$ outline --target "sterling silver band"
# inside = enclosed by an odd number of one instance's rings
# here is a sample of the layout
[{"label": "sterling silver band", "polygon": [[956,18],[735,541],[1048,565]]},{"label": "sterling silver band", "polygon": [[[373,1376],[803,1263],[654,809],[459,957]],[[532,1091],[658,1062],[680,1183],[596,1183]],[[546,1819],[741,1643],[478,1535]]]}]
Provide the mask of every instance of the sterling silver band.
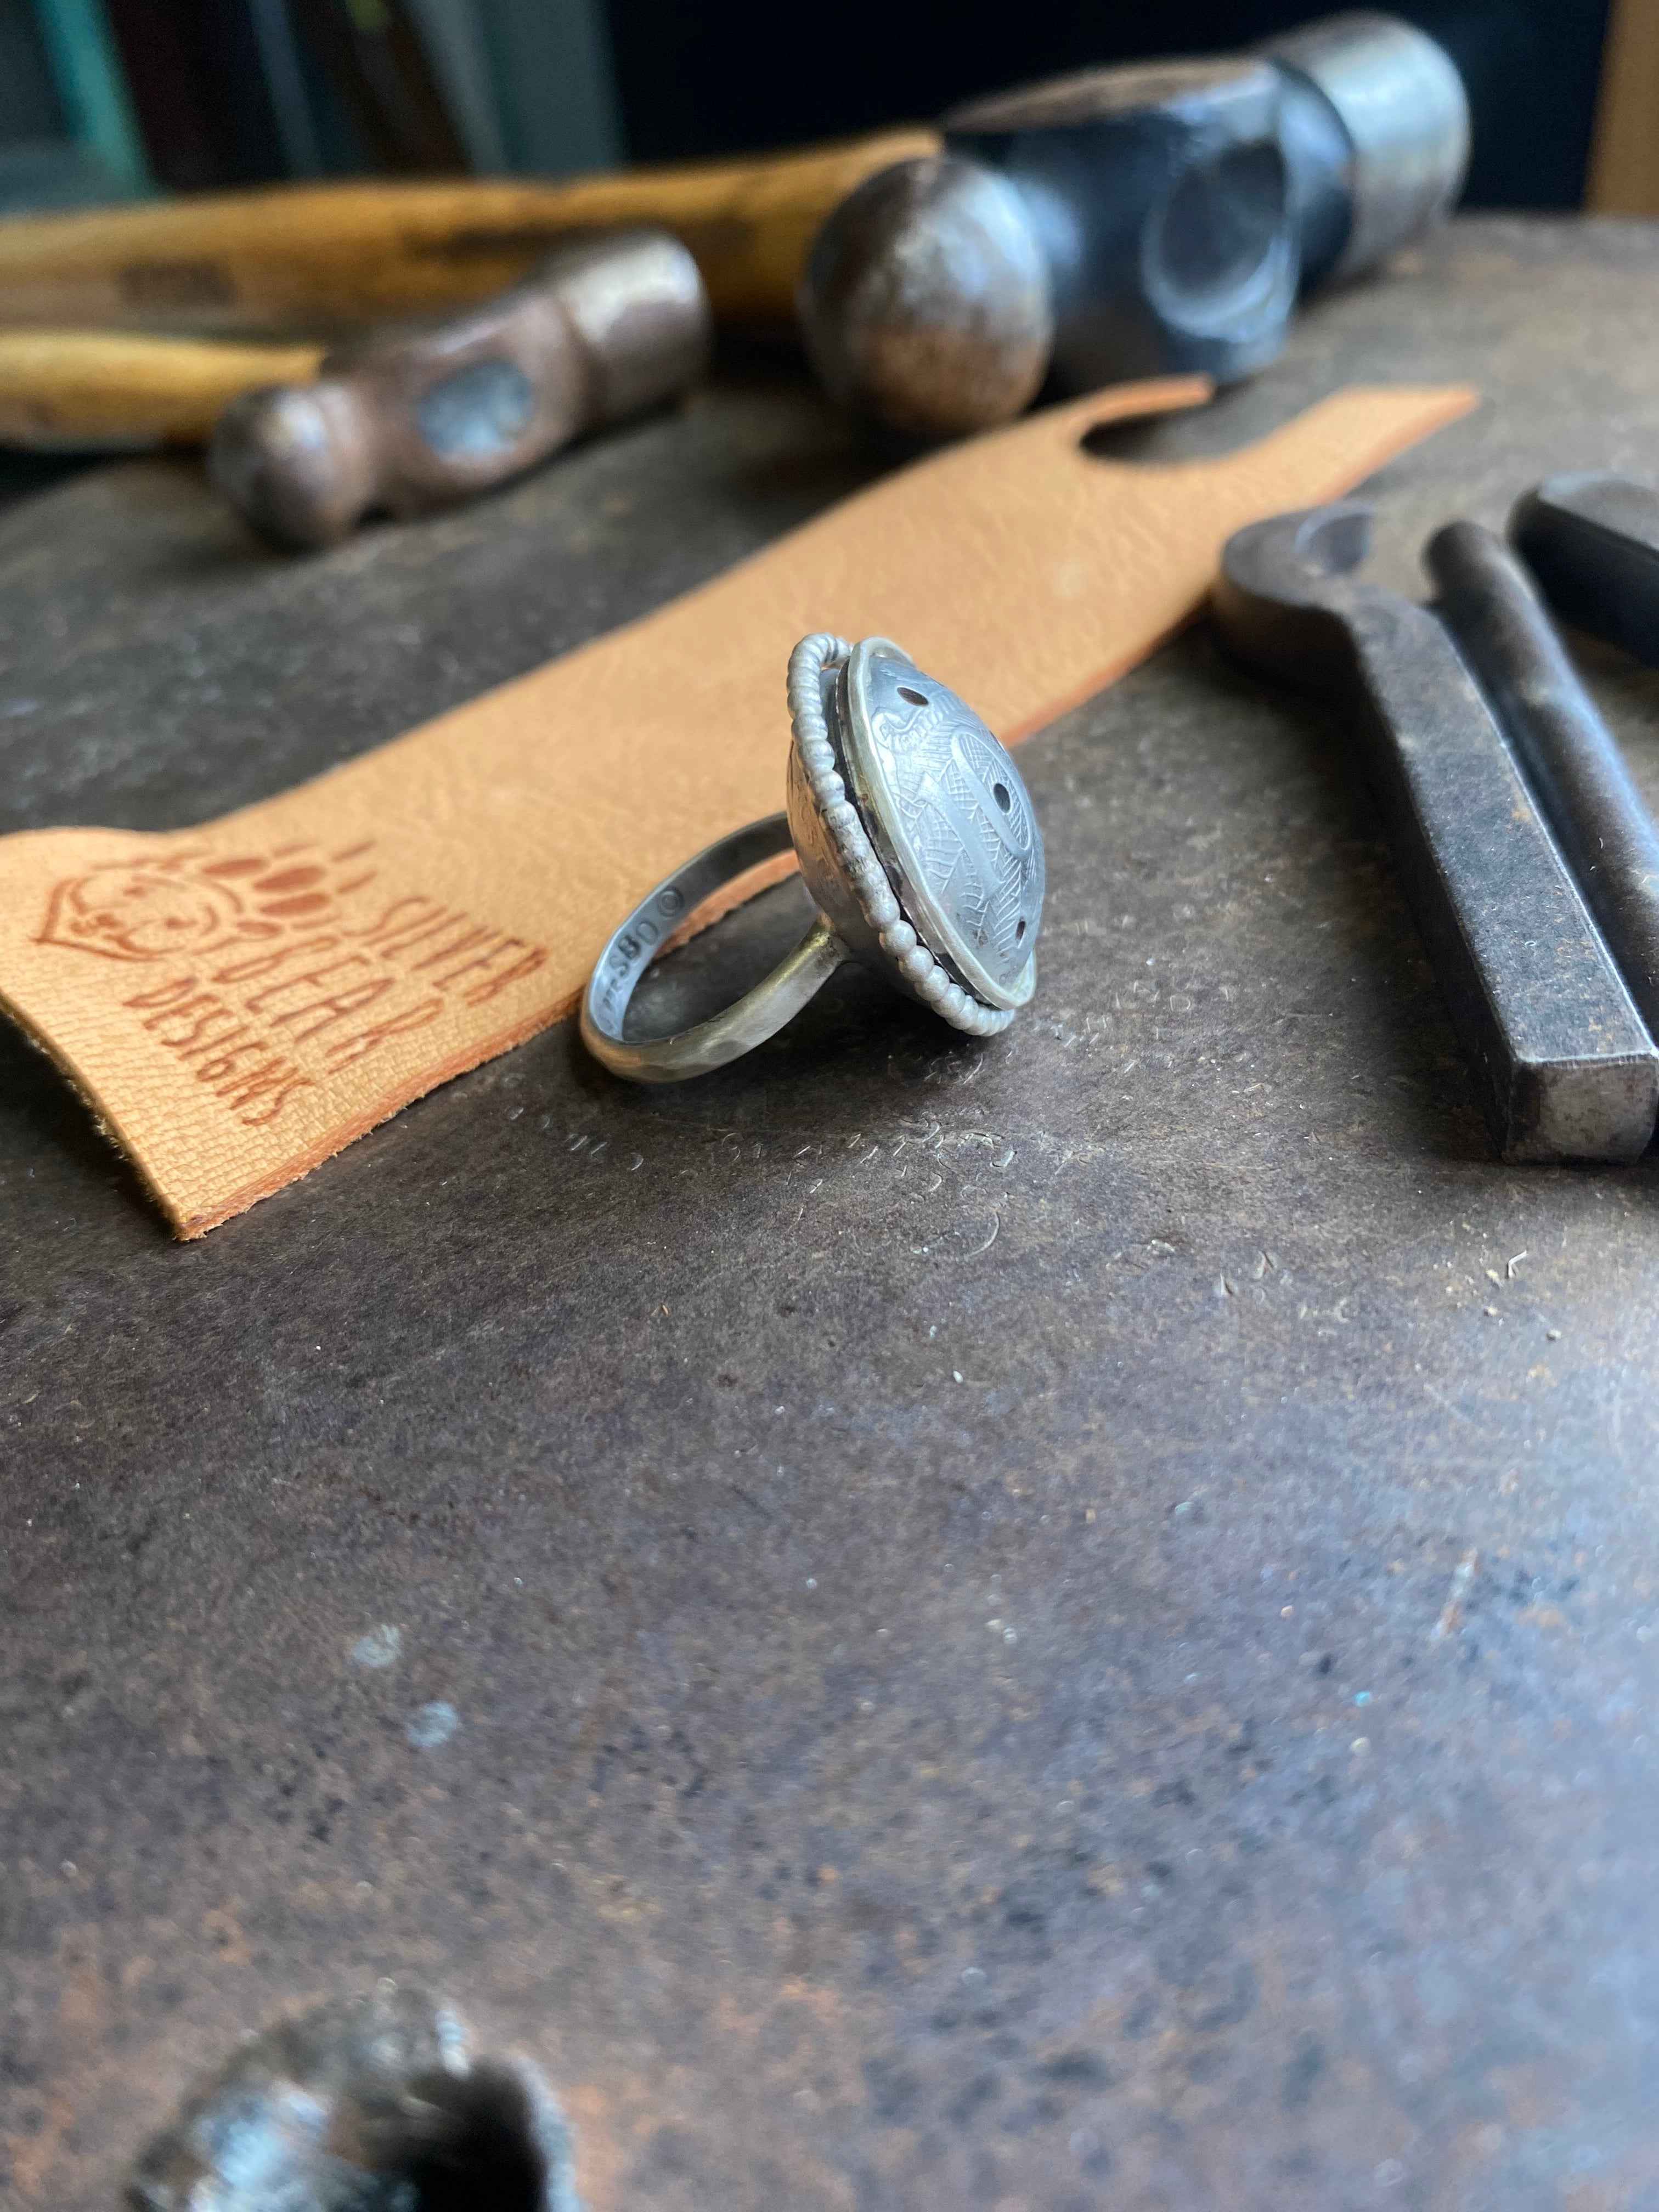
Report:
[{"label": "sterling silver band", "polygon": [[720,1013],[689,1029],[660,1038],[624,1041],[623,1032],[628,1006],[641,977],[668,938],[709,897],[765,860],[793,848],[787,815],[780,811],[711,844],[669,877],[632,911],[608,941],[596,965],[582,1004],[580,1030],[589,1051],[614,1073],[637,1082],[662,1083],[681,1080],[722,1066],[770,1037],[799,1012],[850,954],[821,916],[793,951],[770,974]]}]

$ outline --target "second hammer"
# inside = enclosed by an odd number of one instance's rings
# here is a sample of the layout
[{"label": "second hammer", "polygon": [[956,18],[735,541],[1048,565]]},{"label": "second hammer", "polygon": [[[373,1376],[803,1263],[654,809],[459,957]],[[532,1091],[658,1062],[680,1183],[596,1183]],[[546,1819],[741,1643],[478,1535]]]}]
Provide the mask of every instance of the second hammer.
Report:
[{"label": "second hammer", "polygon": [[659,402],[687,386],[704,368],[712,337],[709,307],[696,266],[686,248],[665,231],[642,229],[574,242],[558,251],[525,283],[447,323],[399,330],[342,348],[324,358],[315,383],[252,390],[232,402],[221,418],[208,457],[213,477],[256,529],[283,545],[313,548],[338,541],[369,511],[408,517],[467,498],[515,475],[581,434]]}]

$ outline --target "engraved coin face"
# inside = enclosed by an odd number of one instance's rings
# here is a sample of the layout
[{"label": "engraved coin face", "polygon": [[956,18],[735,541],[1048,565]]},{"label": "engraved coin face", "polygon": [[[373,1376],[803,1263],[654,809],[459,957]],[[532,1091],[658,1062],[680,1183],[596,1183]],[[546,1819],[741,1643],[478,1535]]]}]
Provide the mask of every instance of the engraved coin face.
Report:
[{"label": "engraved coin face", "polygon": [[884,640],[866,639],[856,647],[846,670],[844,753],[861,812],[906,914],[933,951],[980,997],[998,1008],[1018,1006],[1030,996],[1044,887],[1043,846],[1030,798],[1009,754],[971,708]]}]

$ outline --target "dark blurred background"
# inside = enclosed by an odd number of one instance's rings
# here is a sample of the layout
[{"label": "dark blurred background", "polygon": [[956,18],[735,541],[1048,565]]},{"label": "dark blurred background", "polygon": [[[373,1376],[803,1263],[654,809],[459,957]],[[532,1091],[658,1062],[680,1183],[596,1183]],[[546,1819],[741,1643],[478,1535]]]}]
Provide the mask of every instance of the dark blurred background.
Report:
[{"label": "dark blurred background", "polygon": [[[811,141],[933,116],[958,98],[1092,63],[1234,47],[1308,18],[1310,9],[1275,0],[1165,0],[1158,6],[1063,0],[1016,6],[984,0],[843,0],[819,14],[772,0],[0,0],[0,206],[44,205],[306,175],[526,170],[549,173]],[[1583,199],[1607,9],[1605,0],[1431,0],[1397,9],[1443,42],[1465,75],[1475,120],[1468,203],[1486,207],[1571,209]]]},{"label": "dark blurred background", "polygon": [[[1234,48],[1327,11],[1269,0],[1164,0],[1156,6],[1048,0],[1018,6],[983,0],[844,0],[813,29],[809,11],[757,0],[702,0],[668,8],[659,0],[611,0],[609,26],[630,151],[641,160],[810,139],[892,121],[929,118],[964,96],[1098,62]],[[1439,39],[1457,62],[1471,94],[1475,125],[1468,199],[1488,206],[1571,208],[1582,198],[1607,9],[1603,0],[1445,0],[1393,9]]]}]

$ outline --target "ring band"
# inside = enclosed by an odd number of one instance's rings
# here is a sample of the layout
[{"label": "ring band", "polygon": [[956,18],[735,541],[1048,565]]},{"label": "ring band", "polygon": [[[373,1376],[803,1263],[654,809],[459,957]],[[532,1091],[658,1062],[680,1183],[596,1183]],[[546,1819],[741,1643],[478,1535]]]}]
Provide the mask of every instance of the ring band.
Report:
[{"label": "ring band", "polygon": [[[605,945],[584,997],[580,1026],[589,1051],[615,1073],[643,1083],[674,1082],[720,1067],[772,1036],[852,957],[967,1033],[987,1037],[1004,1029],[1032,994],[1044,878],[1042,845],[1030,800],[1012,759],[976,714],[888,640],[868,637],[855,646],[826,633],[804,638],[791,655],[787,688],[793,729],[785,810],[715,842],[663,881],[635,908]],[[688,919],[719,893],[793,846],[818,915],[799,944],[771,973],[720,1014],[670,1036],[629,1040],[623,1034],[628,1007],[641,975]]]},{"label": "ring band", "polygon": [[851,954],[820,915],[793,951],[771,973],[720,1014],[668,1037],[632,1042],[623,1040],[623,1023],[636,986],[666,941],[703,902],[762,863],[792,848],[787,813],[780,811],[717,841],[688,861],[649,894],[614,932],[598,960],[580,1010],[580,1035],[591,1053],[614,1073],[641,1083],[673,1082],[714,1070],[763,1042],[787,1023]]}]

